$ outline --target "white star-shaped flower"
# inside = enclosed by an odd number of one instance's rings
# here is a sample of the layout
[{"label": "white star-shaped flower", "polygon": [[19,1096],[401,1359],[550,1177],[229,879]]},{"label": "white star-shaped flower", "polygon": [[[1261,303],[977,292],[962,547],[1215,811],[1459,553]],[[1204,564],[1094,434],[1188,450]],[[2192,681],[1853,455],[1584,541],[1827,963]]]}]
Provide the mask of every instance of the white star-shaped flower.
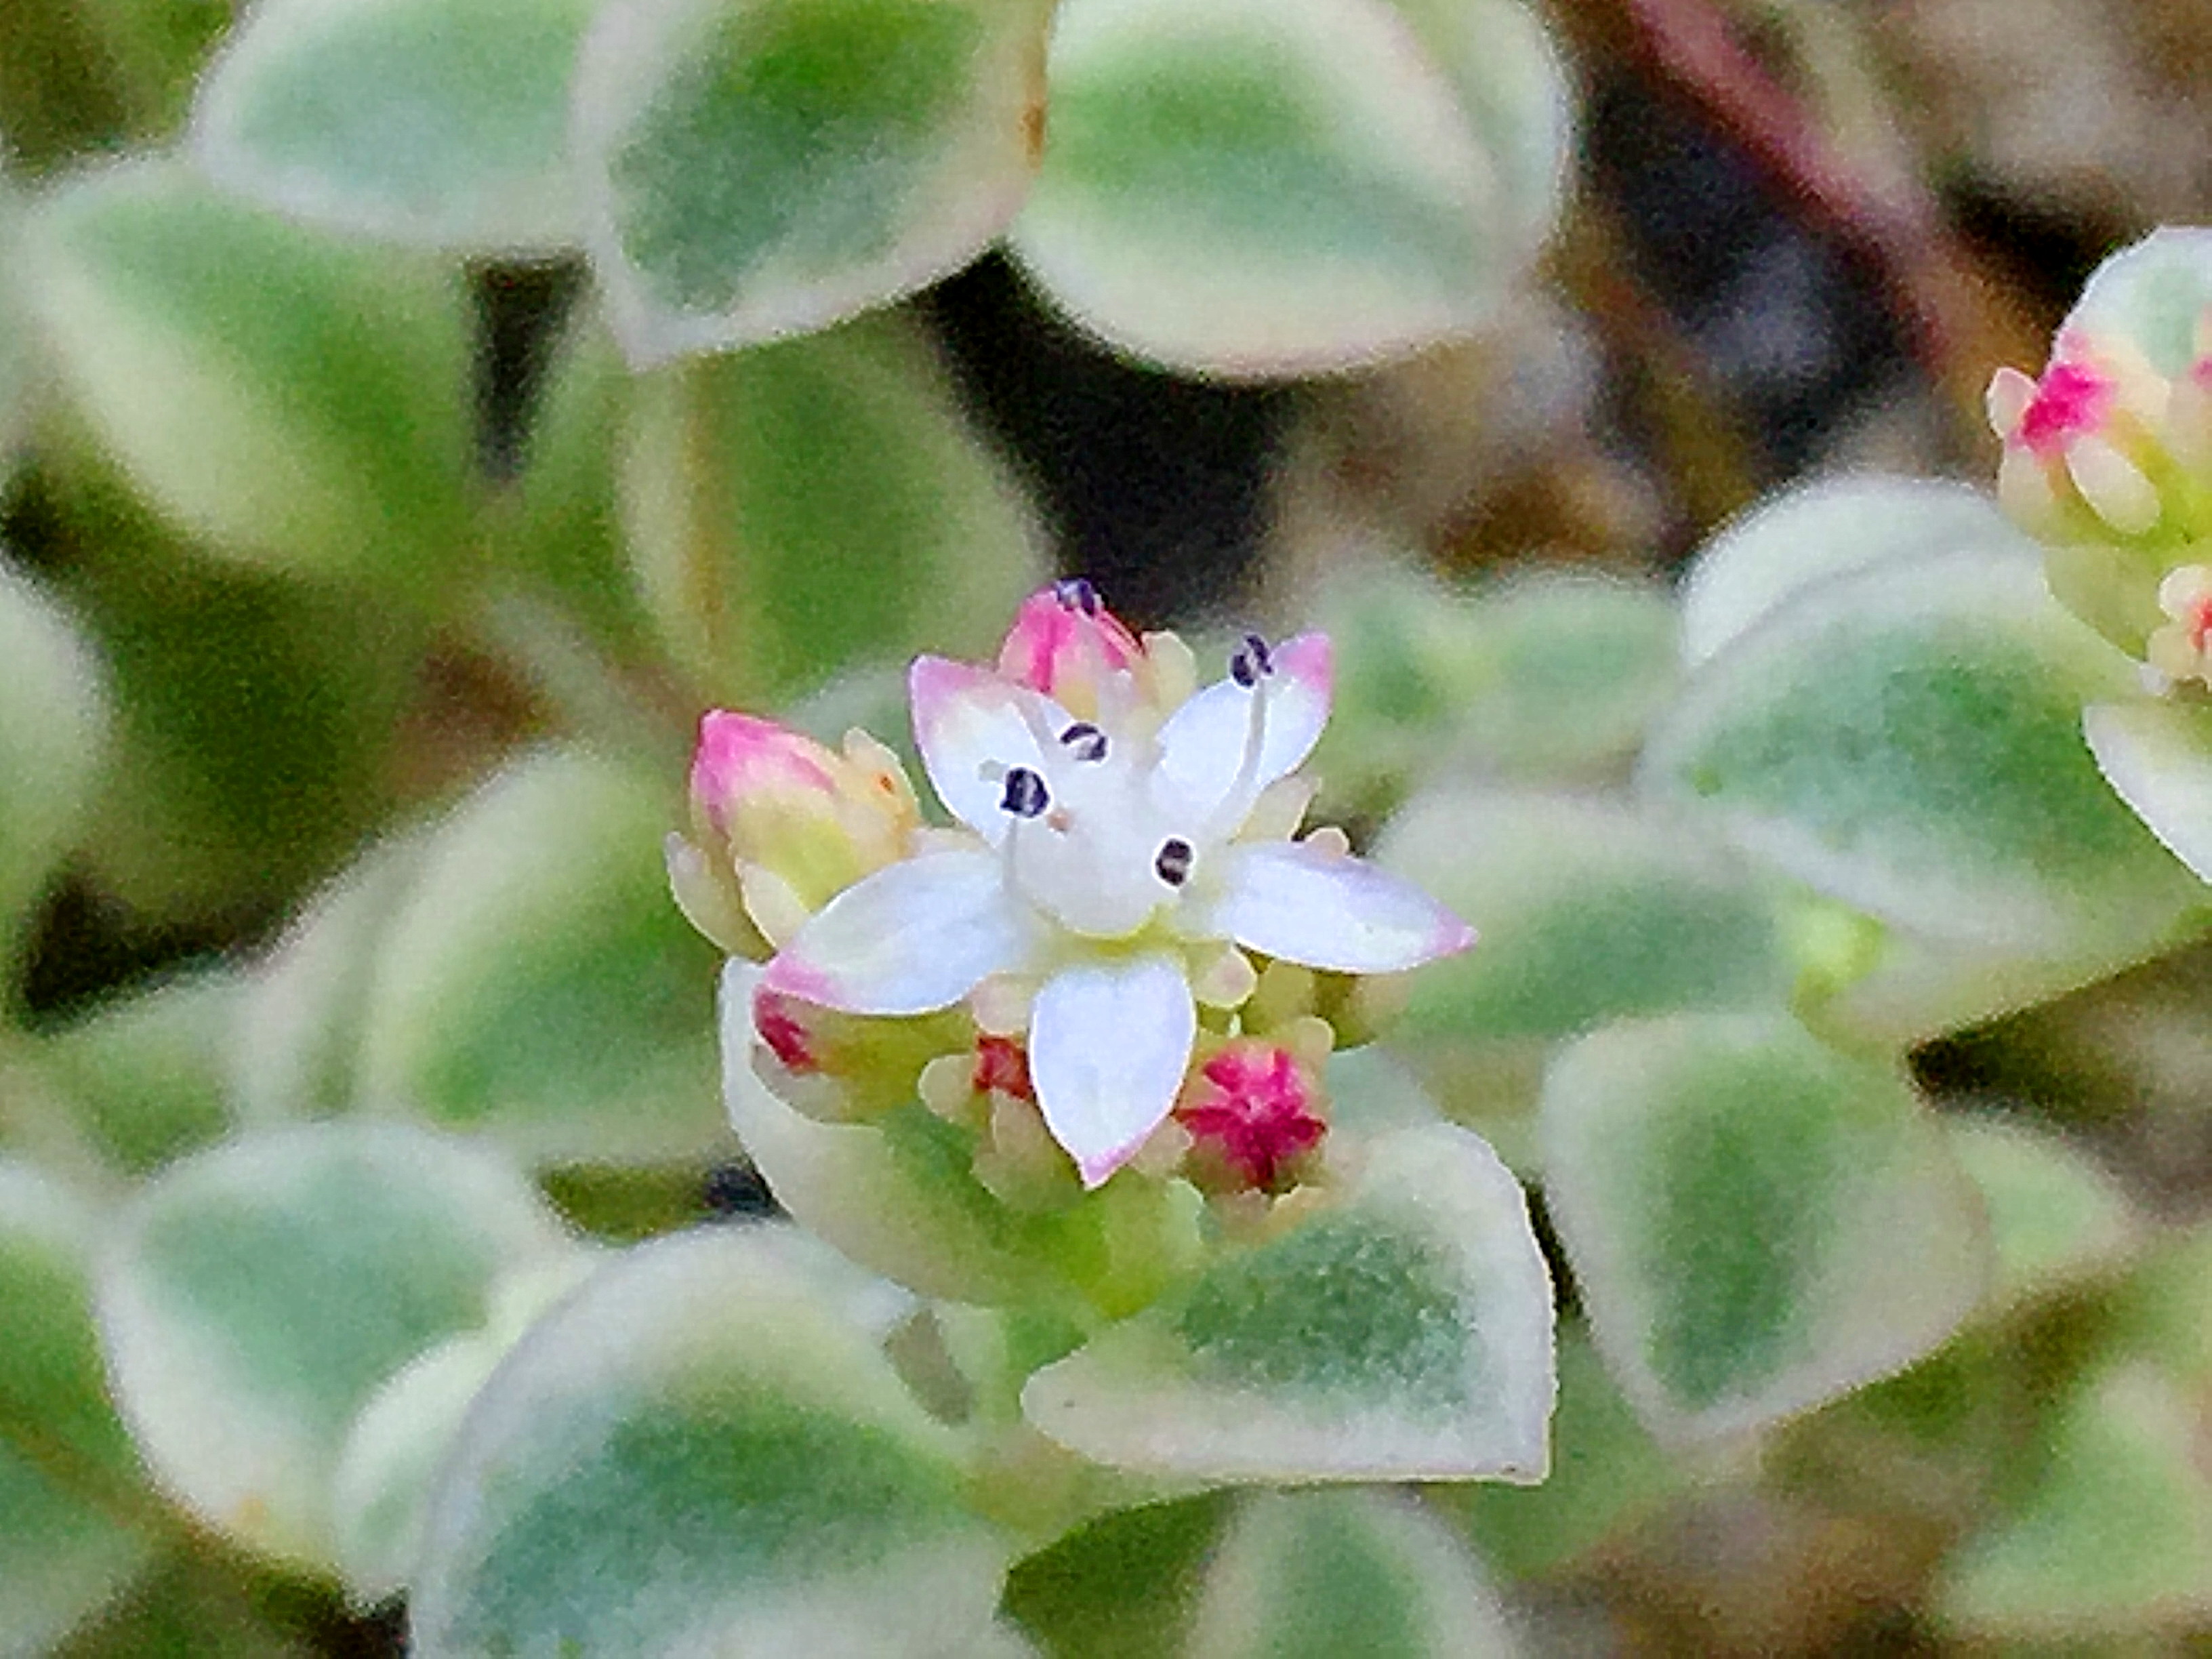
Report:
[{"label": "white star-shaped flower", "polygon": [[1080,719],[1054,696],[998,672],[929,656],[912,665],[910,691],[915,738],[936,793],[969,832],[870,874],[812,915],[770,962],[767,988],[851,1013],[900,1017],[951,1007],[988,981],[1028,992],[1027,1045],[1038,1109],[1088,1187],[1101,1184],[1136,1152],[1172,1108],[1189,1064],[1197,1019],[1194,993],[1232,1005],[1243,994],[1222,967],[1237,948],[1315,969],[1354,974],[1400,971],[1468,947],[1474,931],[1420,890],[1346,853],[1334,830],[1297,842],[1285,838],[1304,794],[1291,775],[1315,747],[1330,710],[1331,651],[1326,636],[1310,633],[1273,648],[1249,638],[1226,677],[1164,714],[1147,703],[1139,671],[1091,658],[1085,693],[1095,717]]}]

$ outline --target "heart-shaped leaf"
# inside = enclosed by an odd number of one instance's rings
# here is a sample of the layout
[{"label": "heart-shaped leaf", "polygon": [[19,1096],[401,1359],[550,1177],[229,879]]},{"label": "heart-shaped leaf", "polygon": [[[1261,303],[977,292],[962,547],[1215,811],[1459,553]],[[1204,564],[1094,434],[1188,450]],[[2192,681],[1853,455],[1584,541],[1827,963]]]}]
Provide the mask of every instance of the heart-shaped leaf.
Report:
[{"label": "heart-shaped leaf", "polygon": [[332,1565],[331,1485],[354,1415],[385,1379],[444,1338],[485,1324],[501,1278],[560,1259],[572,1247],[521,1175],[483,1150],[396,1125],[312,1125],[237,1141],[174,1165],[141,1191],[119,1219],[100,1270],[97,1300],[116,1396],[149,1467],[179,1503],[262,1553],[316,1568]]},{"label": "heart-shaped leaf", "polygon": [[2083,712],[2083,732],[2105,777],[2162,844],[2205,881],[2212,882],[2212,708],[2138,699],[2093,705]]},{"label": "heart-shaped leaf", "polygon": [[0,678],[0,775],[8,781],[0,801],[0,983],[8,982],[30,911],[82,823],[106,750],[107,715],[104,670],[69,614],[28,578],[0,562],[0,660],[8,665]]},{"label": "heart-shaped leaf", "polygon": [[1831,1051],[1782,1015],[1688,1014],[1606,1027],[1562,1051],[1546,1078],[1541,1123],[1548,1204],[1572,1263],[1598,1346],[1632,1401],[1654,1428],[1675,1437],[1727,1435],[1779,1419],[1899,1369],[1938,1344],[1978,1302],[1988,1274],[1987,1246],[1974,1192],[1951,1158],[1936,1122],[1893,1067]]},{"label": "heart-shaped leaf", "polygon": [[941,368],[906,319],[868,318],[830,334],[672,368],[637,385],[623,449],[622,481],[626,523],[638,575],[665,638],[709,698],[734,704],[802,689],[869,655],[900,655],[917,646],[982,656],[994,645],[998,623],[1037,581],[1043,568],[1036,525],[1013,483],[965,425]]},{"label": "heart-shaped leaf", "polygon": [[866,1328],[840,1316],[816,1275],[767,1227],[724,1226],[656,1241],[610,1266],[532,1332],[480,1396],[436,1498],[410,1601],[411,1651],[427,1659],[494,1653],[698,1654],[740,1638],[752,1652],[938,1656],[981,1650],[1010,1552],[966,1507],[956,1440],[908,1396]]},{"label": "heart-shaped leaf", "polygon": [[191,137],[195,154],[216,181],[270,206],[333,228],[474,251],[535,252],[576,241],[582,222],[565,154],[568,88],[592,0],[264,0],[246,15],[199,86]]},{"label": "heart-shaped leaf", "polygon": [[89,175],[47,196],[25,223],[25,297],[70,392],[141,489],[217,556],[288,573],[345,575],[402,587],[424,603],[453,587],[472,461],[471,361],[465,297],[457,273],[380,250],[340,242],[219,195],[180,165],[143,161]]},{"label": "heart-shaped leaf", "polygon": [[1312,373],[1406,352],[1482,325],[1549,223],[1566,139],[1559,72],[1534,19],[1513,4],[1395,6],[1379,0],[1065,0],[1054,20],[1048,71],[1051,98],[1042,172],[1011,237],[1022,262],[1075,318],[1122,348],[1179,368],[1240,377]]},{"label": "heart-shaped leaf", "polygon": [[2051,601],[2033,556],[1978,550],[1929,558],[1909,568],[1887,564],[1824,582],[1813,602],[1771,617],[1705,664],[1651,738],[1641,780],[1653,795],[1697,805],[1739,845],[1766,857],[1820,890],[1929,938],[2033,956],[2155,948],[2202,899],[2198,888],[2110,793],[2080,735],[2081,705],[2130,688],[2133,666]]},{"label": "heart-shaped leaf", "polygon": [[1808,589],[1832,578],[1890,562],[1905,570],[1929,558],[1977,548],[2018,555],[2033,552],[2033,545],[1986,493],[1954,482],[1857,473],[1798,487],[1767,501],[1726,526],[1703,548],[1688,570],[1680,600],[1683,659],[1692,665],[1704,662],[1761,619],[1778,613]]},{"label": "heart-shaped leaf", "polygon": [[360,1093],[370,1103],[421,1113],[446,1126],[490,1132],[532,1160],[597,1159],[635,1163],[690,1154],[716,1146],[724,1135],[715,1103],[713,1011],[714,951],[690,928],[667,896],[661,844],[677,809],[646,777],[580,751],[544,751],[526,757],[489,782],[429,836],[410,887],[383,934],[362,1017]]},{"label": "heart-shaped leaf", "polygon": [[1368,1147],[1358,1186],[1340,1206],[1308,1218],[1275,1238],[1215,1262],[1188,1290],[1103,1332],[1075,1353],[1036,1372],[1023,1392],[1024,1413],[1045,1434],[1094,1461],[1136,1471],[1217,1480],[1542,1480],[1553,1392],[1551,1286],[1517,1182],[1475,1134],[1441,1124],[1383,1136]]},{"label": "heart-shaped leaf", "polygon": [[816,330],[925,285],[967,263],[1005,226],[1023,198],[1033,165],[1047,9],[1034,0],[757,0],[734,8],[702,0],[620,0],[605,9],[587,41],[575,85],[574,133],[584,181],[590,247],[617,333],[635,363]]}]

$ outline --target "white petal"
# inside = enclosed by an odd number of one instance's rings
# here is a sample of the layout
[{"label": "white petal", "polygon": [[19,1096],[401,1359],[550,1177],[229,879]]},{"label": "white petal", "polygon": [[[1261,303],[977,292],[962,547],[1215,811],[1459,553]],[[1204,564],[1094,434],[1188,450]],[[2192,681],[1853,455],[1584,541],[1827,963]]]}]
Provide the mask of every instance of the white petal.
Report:
[{"label": "white petal", "polygon": [[1042,1115],[1055,1140],[1073,1157],[1085,1188],[1097,1188],[1136,1152],[1169,1112],[1182,1085],[1196,1030],[1194,1002],[1180,962],[1166,955],[1149,955],[1117,962],[1086,963],[1065,969],[1047,980],[1036,998],[1030,1041],[1030,1073]]},{"label": "white petal", "polygon": [[2158,523],[2161,510],[2158,490],[2139,469],[2114,447],[2099,437],[2080,437],[2067,449],[2066,462],[2069,473],[2086,501],[2107,525],[2123,535],[2145,534]]},{"label": "white petal", "polygon": [[1004,837],[1010,819],[1001,807],[1006,770],[1017,765],[1043,774],[1048,767],[1035,727],[1023,712],[1024,703],[1048,734],[1065,729],[1071,718],[1049,699],[1008,682],[988,670],[926,654],[916,659],[909,672],[910,703],[915,740],[932,784],[946,809],[994,845]]},{"label": "white petal", "polygon": [[1401,970],[1463,950],[1474,941],[1474,929],[1415,886],[1361,860],[1305,845],[1278,842],[1238,846],[1229,849],[1224,892],[1210,918],[1213,928],[1267,956],[1314,968],[1347,973],[1379,973]]},{"label": "white petal", "polygon": [[[1326,634],[1310,633],[1286,641],[1271,652],[1273,671],[1265,680],[1266,724],[1256,765],[1249,775],[1243,775],[1255,690],[1225,678],[1189,698],[1171,714],[1159,733],[1161,771],[1181,800],[1201,815],[1212,814],[1242,781],[1248,803],[1273,781],[1290,774],[1310,754],[1329,717],[1333,678],[1332,651]],[[1219,828],[1225,834],[1237,826],[1231,823]]]},{"label": "white petal", "polygon": [[889,866],[840,894],[809,921],[769,963],[764,982],[769,988],[836,1009],[869,1015],[909,1015],[948,1007],[988,975],[1018,969],[1028,957],[1036,926],[1027,908],[1005,891],[998,858],[981,850],[930,854]]}]

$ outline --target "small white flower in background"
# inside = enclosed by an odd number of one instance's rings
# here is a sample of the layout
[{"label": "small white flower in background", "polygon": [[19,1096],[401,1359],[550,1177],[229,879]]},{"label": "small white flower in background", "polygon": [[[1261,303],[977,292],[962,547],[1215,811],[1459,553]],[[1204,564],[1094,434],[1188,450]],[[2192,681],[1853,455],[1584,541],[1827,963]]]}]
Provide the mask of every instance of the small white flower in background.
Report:
[{"label": "small white flower in background", "polygon": [[1028,1079],[1046,1128],[1093,1188],[1132,1158],[1175,1107],[1192,1065],[1200,1004],[1234,1009],[1250,995],[1257,974],[1246,953],[1343,974],[1395,973],[1467,948],[1474,932],[1421,891],[1352,856],[1334,830],[1292,839],[1312,791],[1297,775],[1329,715],[1332,653],[1325,635],[1305,634],[1273,647],[1249,635],[1217,682],[1197,690],[1189,652],[1170,635],[1135,637],[1105,610],[1087,582],[1064,582],[1024,605],[994,669],[923,656],[909,676],[915,735],[934,792],[963,828],[911,836],[908,853],[855,879],[783,936],[761,982],[763,993],[859,1016],[914,1016],[966,1004],[983,1033],[1024,1042]]},{"label": "small white flower in background", "polygon": [[2212,566],[2192,564],[2178,567],[2167,574],[2159,587],[2158,602],[2168,622],[2150,635],[2145,655],[2151,668],[2169,683],[2179,684],[2192,681],[2212,687]]}]

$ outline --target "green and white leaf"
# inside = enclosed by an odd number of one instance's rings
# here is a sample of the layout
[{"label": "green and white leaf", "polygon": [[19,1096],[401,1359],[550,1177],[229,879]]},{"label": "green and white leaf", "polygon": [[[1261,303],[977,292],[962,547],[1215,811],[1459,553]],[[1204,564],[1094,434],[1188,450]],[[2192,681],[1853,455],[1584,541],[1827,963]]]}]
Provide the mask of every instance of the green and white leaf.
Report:
[{"label": "green and white leaf", "polygon": [[2083,732],[2104,777],[2160,842],[2202,879],[2212,883],[2212,708],[2142,699],[2094,704],[2083,711]]},{"label": "green and white leaf", "polygon": [[382,838],[312,898],[270,951],[250,968],[240,998],[231,1064],[231,1088],[243,1121],[262,1124],[331,1115],[354,1105],[366,1000],[374,976],[380,943],[416,878],[425,834],[419,831]]},{"label": "green and white leaf", "polygon": [[466,298],[457,271],[372,246],[344,243],[223,197],[179,164],[154,159],[118,165],[57,187],[26,217],[23,294],[68,393],[140,489],[216,556],[289,574],[346,577],[403,589],[424,604],[453,587],[472,461],[471,350]]},{"label": "green and white leaf", "polygon": [[1562,1328],[1558,1342],[1559,1397],[1553,1427],[1553,1455],[1547,1479],[1540,1486],[1469,1483],[1429,1488],[1427,1497],[1467,1530],[1482,1559],[1507,1578],[1535,1579],[1553,1577],[1656,1513],[1690,1479],[1688,1471],[1656,1444],[1603,1367],[1586,1330],[1577,1325]]},{"label": "green and white leaf", "polygon": [[2148,1364],[2122,1363],[2090,1380],[2049,1425],[2045,1467],[2023,1498],[1947,1559],[1932,1596],[1939,1621],[1961,1638],[2002,1644],[2072,1643],[2098,1650],[2155,1650],[2160,1637],[2179,1642],[2212,1618],[2212,1481],[2203,1466],[2203,1400]]},{"label": "green and white leaf", "polygon": [[637,384],[621,465],[623,514],[638,577],[666,644],[708,699],[735,704],[802,690],[868,657],[908,655],[916,647],[982,656],[996,645],[996,629],[1044,573],[1041,535],[1018,486],[966,425],[940,363],[907,319],[867,318],[830,334],[668,369]]},{"label": "green and white leaf", "polygon": [[502,1279],[556,1263],[574,1247],[520,1173],[485,1150],[397,1125],[310,1125],[239,1140],[174,1165],[141,1191],[119,1218],[100,1267],[97,1301],[116,1399],[155,1479],[182,1505],[258,1552],[313,1570],[336,1565],[332,1483],[356,1415],[387,1377],[447,1337],[482,1327],[492,1317]]},{"label": "green and white leaf", "polygon": [[965,1504],[958,1442],[908,1396],[868,1330],[836,1315],[811,1272],[766,1227],[721,1226],[656,1241],[613,1263],[535,1328],[491,1381],[468,1419],[433,1507],[423,1562],[410,1594],[411,1651],[425,1659],[485,1655],[750,1653],[958,1656],[983,1647],[1011,1551]]},{"label": "green and white leaf", "polygon": [[812,331],[919,289],[973,259],[1015,214],[1031,179],[1048,7],[1029,0],[629,0],[605,7],[586,42],[574,86],[573,136],[582,181],[589,246],[614,327],[633,363],[647,367],[682,355]]},{"label": "green and white leaf", "polygon": [[1225,1481],[1543,1479],[1554,1389],[1550,1283],[1517,1182],[1475,1134],[1440,1124],[1384,1136],[1370,1145],[1357,1185],[1343,1200],[1269,1241],[1215,1261],[1189,1286],[1035,1374],[1023,1393],[1024,1415],[1046,1435],[1095,1462],[1141,1473]]},{"label": "green and white leaf", "polygon": [[70,613],[31,579],[0,559],[0,777],[8,781],[0,798],[0,975],[9,975],[32,910],[82,825],[106,751],[109,722],[106,675],[99,658]]},{"label": "green and white leaf", "polygon": [[1440,1518],[1409,1494],[1359,1489],[1255,1493],[1243,1499],[1209,1563],[1185,1653],[1191,1659],[1332,1659],[1353,1654],[1379,1659],[1500,1659],[1520,1650],[1507,1615],[1465,1545]]},{"label": "green and white leaf", "polygon": [[2111,793],[2080,735],[2080,706],[2131,690],[2134,667],[2050,600],[2033,556],[1980,550],[1930,557],[1909,568],[1883,566],[1828,580],[1818,607],[1767,619],[1707,662],[1653,734],[1640,778],[1650,795],[1698,807],[1729,839],[1830,896],[1929,938],[2029,956],[2151,950],[2181,929],[2202,891]]},{"label": "green and white leaf", "polygon": [[382,936],[362,1018],[359,1095],[372,1108],[418,1114],[447,1127],[490,1133],[528,1159],[648,1162],[696,1153],[719,1146],[712,999],[717,955],[684,921],[667,894],[660,843],[678,808],[647,775],[583,751],[547,750],[522,757],[483,787],[424,841],[416,872]]},{"label": "green and white leaf", "polygon": [[223,52],[200,82],[190,139],[196,158],[217,183],[271,208],[337,229],[478,252],[539,252],[579,241],[582,218],[567,155],[568,90],[593,0],[260,0],[234,28]]},{"label": "green and white leaf", "polygon": [[2004,516],[1990,494],[1955,482],[1857,472],[1805,484],[1770,498],[1723,528],[1700,551],[1687,572],[1680,600],[1683,659],[1693,666],[1711,658],[1753,625],[1833,578],[1892,562],[1902,571],[1928,559],[1966,550],[2015,553],[2033,550],[2032,542]]},{"label": "green and white leaf", "polygon": [[2170,379],[2185,375],[2201,360],[2203,317],[2212,302],[2212,229],[2166,225],[2106,260],[2090,277],[2060,331],[2077,330],[2090,337],[2122,339],[2148,359],[2154,371]]},{"label": "green and white leaf", "polygon": [[1595,1341],[1626,1394],[1655,1430],[1674,1439],[1724,1436],[1768,1424],[1898,1370],[1942,1342],[1980,1300],[1989,1275],[1988,1245],[1975,1192],[1951,1157],[1940,1127],[1896,1068],[1827,1049],[1783,1015],[1687,1014],[1608,1026],[1563,1050],[1547,1077],[1541,1125],[1548,1204],[1582,1290]]},{"label": "green and white leaf", "polygon": [[723,1095],[731,1126],[780,1202],[800,1223],[854,1261],[929,1297],[991,1305],[1015,1304],[1065,1292],[1039,1254],[1036,1233],[997,1201],[972,1176],[969,1150],[954,1128],[917,1103],[868,1126],[823,1122],[800,1114],[772,1094],[754,1071],[750,1000],[761,969],[734,958],[723,969],[720,998]]},{"label": "green and white leaf", "polygon": [[1793,975],[1768,895],[1723,855],[1698,843],[1676,813],[1592,796],[1522,792],[1445,783],[1418,795],[1389,823],[1374,849],[1376,860],[1439,898],[1479,931],[1479,948],[1437,964],[1382,994],[1406,1001],[1391,1040],[1417,1054],[1427,1044],[1472,1046],[1512,1039],[1562,1037],[1613,1018],[1692,1007],[1773,1002],[1787,995]]},{"label": "green and white leaf", "polygon": [[1533,251],[1555,207],[1567,132],[1560,74],[1534,18],[1513,5],[1395,7],[1382,0],[1066,0],[1055,17],[1047,72],[1051,96],[1042,171],[1011,236],[1019,259],[1073,318],[1122,349],[1176,368],[1236,378],[1320,373],[1406,353],[1482,326]]}]

